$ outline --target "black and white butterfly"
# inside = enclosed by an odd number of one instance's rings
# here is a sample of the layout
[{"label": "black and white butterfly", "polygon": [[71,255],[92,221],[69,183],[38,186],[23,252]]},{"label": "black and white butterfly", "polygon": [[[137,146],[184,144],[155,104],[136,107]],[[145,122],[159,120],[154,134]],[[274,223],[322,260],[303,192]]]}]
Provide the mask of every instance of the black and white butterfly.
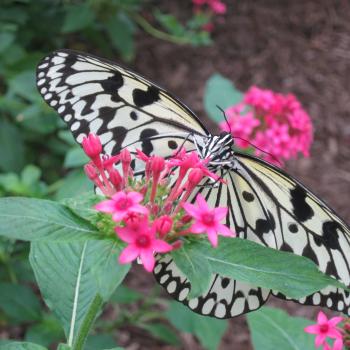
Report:
[{"label": "black and white butterfly", "polygon": [[[88,54],[65,50],[59,50],[44,58],[37,68],[37,86],[45,101],[56,110],[68,125],[78,143],[91,132],[98,135],[102,141],[104,152],[111,155],[126,147],[133,153],[137,148],[148,154],[155,154],[167,157],[182,145],[187,151],[196,150],[202,157],[211,156],[210,168],[226,180],[227,184],[219,183],[215,187],[209,182],[198,188],[212,206],[226,206],[230,209],[225,221],[239,236],[273,248],[308,257],[316,263],[320,270],[350,286],[350,231],[348,226],[321,200],[296,180],[281,170],[257,158],[234,151],[232,135],[212,136],[201,122],[187,107],[166,91],[137,74],[114,63]],[[212,282],[207,292],[198,298],[187,300],[190,283],[169,256],[162,256],[157,262],[154,272],[155,277],[171,296],[198,313],[219,318],[230,318],[256,309],[263,305],[271,293],[285,299],[281,294],[217,275],[212,275]],[[296,301],[303,304],[323,306],[350,315],[350,296],[348,292],[333,286]]]}]

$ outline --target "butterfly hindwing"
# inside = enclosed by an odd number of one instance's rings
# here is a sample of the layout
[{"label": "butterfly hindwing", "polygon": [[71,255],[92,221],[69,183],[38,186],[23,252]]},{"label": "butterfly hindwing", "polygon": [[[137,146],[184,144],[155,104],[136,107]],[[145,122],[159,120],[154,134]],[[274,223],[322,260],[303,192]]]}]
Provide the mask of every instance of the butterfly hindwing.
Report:
[{"label": "butterfly hindwing", "polygon": [[[106,154],[115,154],[127,146],[132,152],[137,148],[150,155],[156,148],[156,154],[166,156],[170,154],[187,140],[190,134],[197,134],[206,135],[207,131],[194,114],[185,106],[161,88],[142,77],[109,61],[89,55],[67,50],[59,50],[44,58],[38,66],[37,73],[37,84],[39,91],[47,103],[56,110],[68,125],[78,143],[91,132],[99,136]],[[184,146],[188,149],[194,149],[189,140]]]}]

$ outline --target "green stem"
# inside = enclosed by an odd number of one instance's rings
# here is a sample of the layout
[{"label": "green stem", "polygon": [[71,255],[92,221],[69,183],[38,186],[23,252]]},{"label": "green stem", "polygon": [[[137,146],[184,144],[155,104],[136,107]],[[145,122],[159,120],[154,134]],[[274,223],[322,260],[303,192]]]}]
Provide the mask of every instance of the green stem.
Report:
[{"label": "green stem", "polygon": [[82,350],[84,349],[84,345],[91,328],[103,304],[103,299],[99,296],[101,295],[97,294],[92,303],[85,317],[78,334],[75,342],[72,348],[72,350]]},{"label": "green stem", "polygon": [[174,36],[165,32],[161,31],[154,27],[143,17],[137,14],[132,13],[134,14],[130,14],[130,15],[134,20],[144,31],[153,36],[159,39],[167,41],[172,43],[179,44],[189,44],[190,42],[187,38]]}]

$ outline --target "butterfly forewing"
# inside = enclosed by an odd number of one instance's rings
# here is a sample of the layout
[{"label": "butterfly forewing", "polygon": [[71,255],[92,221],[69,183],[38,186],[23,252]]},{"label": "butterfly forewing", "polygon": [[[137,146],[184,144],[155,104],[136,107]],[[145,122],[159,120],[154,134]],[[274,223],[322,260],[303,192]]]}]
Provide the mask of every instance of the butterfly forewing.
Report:
[{"label": "butterfly forewing", "polygon": [[[48,104],[54,108],[68,125],[78,143],[90,132],[100,136],[105,154],[113,155],[126,147],[132,152],[139,148],[146,153],[169,157],[179,146],[189,150],[196,150],[194,139],[211,148],[221,137],[212,137],[198,119],[188,108],[166,91],[142,77],[109,61],[90,55],[67,50],[59,50],[44,58],[37,68],[37,83],[39,91]],[[192,196],[193,201],[198,191],[203,194],[211,206],[223,206],[229,209],[225,223],[242,238],[252,240],[266,246],[308,257],[316,263],[322,271],[350,286],[350,237],[349,228],[329,207],[297,181],[282,171],[254,157],[229,152],[224,147],[222,153],[214,154],[215,164],[210,169],[226,180],[226,184],[220,182],[215,185],[208,179]],[[195,299],[187,300],[191,284],[169,256],[158,256],[154,274],[157,280],[171,296],[180,301],[198,313],[220,318],[233,317],[259,308],[268,298],[270,291],[214,274],[207,292]],[[350,297],[348,292],[335,288],[328,288],[297,301],[306,304],[324,306],[350,314]],[[201,150],[201,155],[210,153],[209,147]],[[273,293],[279,297],[287,298],[279,293]]]},{"label": "butterfly forewing", "polygon": [[76,140],[81,143],[83,138],[89,133],[93,133],[99,136],[102,142],[105,153],[114,154],[127,147],[132,151],[138,148],[150,155],[154,150],[157,154],[167,156],[181,145],[188,149],[193,149],[189,135],[196,134],[206,135],[207,131],[191,111],[159,87],[151,83],[144,78],[111,62],[96,57],[67,50],[60,50],[44,58],[38,66],[37,75],[37,83],[39,91],[48,104],[54,108],[68,125]]}]

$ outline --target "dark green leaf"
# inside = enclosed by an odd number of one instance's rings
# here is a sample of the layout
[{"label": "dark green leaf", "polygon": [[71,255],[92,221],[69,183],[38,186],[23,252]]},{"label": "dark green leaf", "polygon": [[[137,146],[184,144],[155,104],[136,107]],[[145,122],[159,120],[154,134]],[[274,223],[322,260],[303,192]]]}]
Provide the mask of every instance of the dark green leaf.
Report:
[{"label": "dark green leaf", "polygon": [[45,200],[15,197],[0,198],[0,235],[10,238],[15,239],[34,241],[57,241],[66,242],[78,240],[95,239],[98,237],[98,230],[86,221],[72,213],[70,209],[63,205],[56,202]]},{"label": "dark green leaf", "polygon": [[47,348],[45,348],[39,345],[31,343],[25,342],[10,342],[10,343],[3,345],[0,346],[0,350],[47,350]]},{"label": "dark green leaf", "polygon": [[183,271],[191,282],[191,289],[189,294],[186,298],[191,299],[203,294],[208,288],[210,283],[210,278],[203,278],[203,276],[211,276],[211,266],[207,260],[203,259],[194,259],[191,255],[191,250],[188,251],[185,244],[182,249],[176,250],[171,254],[174,261],[181,271]]},{"label": "dark green leaf", "polygon": [[7,283],[0,283],[0,307],[10,318],[16,322],[27,322],[34,321],[40,319],[41,315],[41,311],[40,304],[38,299],[30,288],[24,285],[20,285]]},{"label": "dark green leaf", "polygon": [[278,349],[289,350],[311,350],[315,349],[313,336],[304,332],[304,328],[315,322],[299,317],[294,317],[290,316],[284,311],[272,308],[265,307],[257,311],[250,313],[247,317],[253,344],[255,350],[274,350]]},{"label": "dark green leaf", "polygon": [[9,93],[17,95],[26,99],[30,101],[38,101],[39,97],[36,89],[35,82],[35,74],[33,70],[28,70],[30,71],[25,71],[18,74],[9,81]]},{"label": "dark green leaf", "polygon": [[67,198],[71,198],[77,196],[79,196],[87,192],[93,192],[93,185],[91,181],[87,177],[82,169],[76,169],[78,170],[71,171],[67,177],[63,180],[61,185],[55,196],[55,199],[60,200]]},{"label": "dark green leaf", "polygon": [[221,109],[225,109],[242,101],[243,95],[240,91],[236,89],[233,83],[219,74],[213,74],[209,79],[206,84],[204,98],[204,103],[205,109],[209,117],[216,122],[220,122],[224,119],[222,112],[215,106],[219,106]]},{"label": "dark green leaf", "polygon": [[118,304],[128,304],[136,302],[143,298],[142,294],[134,290],[129,288],[122,285],[118,287],[118,288],[112,296],[110,300],[112,302],[114,302]]},{"label": "dark green leaf", "polygon": [[24,156],[25,149],[24,148],[24,144],[21,133],[16,126],[9,123],[4,120],[0,120],[0,147],[1,151],[0,164],[0,170],[7,172],[17,172],[21,170],[24,165],[25,161]]},{"label": "dark green leaf", "polygon": [[106,29],[112,44],[120,53],[125,61],[129,61],[133,59],[135,54],[134,40],[133,36],[135,29],[134,25],[126,15],[122,13],[118,13],[117,15],[112,17],[106,24]]},{"label": "dark green leaf", "polygon": [[75,147],[70,149],[66,155],[64,162],[64,166],[67,168],[77,167],[81,167],[89,162],[89,159],[82,149],[81,147]]},{"label": "dark green leaf", "polygon": [[182,343],[181,342],[176,334],[171,328],[164,324],[160,323],[150,323],[148,324],[142,325],[142,328],[148,331],[153,337],[161,340],[166,343],[171,345],[178,346]]},{"label": "dark green leaf", "polygon": [[89,336],[86,342],[84,349],[87,350],[101,350],[114,347],[116,346],[116,343],[113,337],[109,334],[96,334],[98,335],[93,335]]},{"label": "dark green leaf", "polygon": [[93,241],[69,243],[31,243],[30,261],[43,297],[46,303],[63,325],[69,344],[84,340],[83,335],[87,333],[103,303],[108,301],[114,291],[124,278],[130,267],[129,265],[119,265],[116,260],[122,248],[116,242],[104,240],[105,241]]},{"label": "dark green leaf", "polygon": [[64,21],[62,32],[66,33],[78,31],[87,27],[93,24],[95,17],[94,13],[90,7],[88,3],[83,3],[81,4],[67,6],[67,12]]},{"label": "dark green leaf", "polygon": [[0,53],[2,53],[11,45],[15,38],[15,34],[12,32],[7,32],[3,31],[5,32],[0,33]]},{"label": "dark green leaf", "polygon": [[62,328],[58,320],[51,316],[48,316],[41,321],[41,322],[34,325],[28,328],[25,335],[25,341],[32,342],[44,346],[48,347],[51,343],[56,343],[64,338],[64,333]]},{"label": "dark green leaf", "polygon": [[[212,271],[221,275],[266,288],[276,290],[287,296],[297,299],[309,295],[330,285],[345,288],[340,282],[320,272],[315,264],[309,259],[290,253],[280,251],[262,246],[254,242],[238,238],[233,238],[221,237],[219,241],[219,245],[217,249],[212,248],[208,242],[204,240],[192,242],[185,245],[187,251],[186,253],[193,263],[182,264],[182,271],[188,277],[193,275],[193,270],[191,265],[198,266],[205,263],[209,263]],[[211,278],[210,274],[204,274],[201,278],[206,279]]]},{"label": "dark green leaf", "polygon": [[166,317],[175,327],[181,331],[193,334],[197,337],[205,349],[211,350],[215,350],[217,349],[222,337],[226,330],[228,325],[227,320],[220,320],[199,315],[193,312],[182,304],[177,302],[173,301],[166,313]]}]

